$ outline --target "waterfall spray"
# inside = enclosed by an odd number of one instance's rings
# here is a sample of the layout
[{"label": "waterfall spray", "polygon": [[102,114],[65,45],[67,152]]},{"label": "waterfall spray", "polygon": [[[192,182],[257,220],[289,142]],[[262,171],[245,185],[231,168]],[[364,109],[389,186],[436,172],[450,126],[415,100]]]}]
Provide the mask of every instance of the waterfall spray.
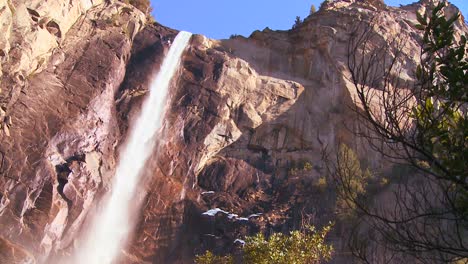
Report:
[{"label": "waterfall spray", "polygon": [[127,238],[134,225],[128,213],[135,210],[133,202],[144,166],[152,152],[155,145],[155,134],[161,127],[164,114],[164,109],[166,98],[170,83],[177,70],[182,54],[189,42],[191,33],[181,31],[177,36],[164,60],[160,70],[150,87],[149,97],[143,104],[141,113],[129,133],[129,137],[125,146],[121,149],[119,162],[113,179],[112,190],[102,206],[102,211],[97,212],[93,220],[82,245],[78,247],[78,250],[73,259],[76,263],[99,264],[111,263],[117,257],[124,246]]}]

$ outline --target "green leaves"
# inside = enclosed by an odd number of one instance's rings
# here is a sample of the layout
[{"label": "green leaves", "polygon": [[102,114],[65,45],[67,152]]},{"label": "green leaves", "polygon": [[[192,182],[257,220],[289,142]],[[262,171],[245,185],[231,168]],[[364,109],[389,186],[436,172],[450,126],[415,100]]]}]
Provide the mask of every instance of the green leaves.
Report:
[{"label": "green leaves", "polygon": [[337,191],[336,212],[341,217],[349,218],[354,216],[355,207],[359,200],[365,195],[368,182],[372,175],[368,169],[362,171],[360,162],[355,152],[345,144],[341,144],[338,151],[336,172],[339,177],[339,182],[337,185]]},{"label": "green leaves", "polygon": [[427,170],[452,184],[455,208],[455,214],[468,216],[467,206],[458,206],[468,202],[468,94],[468,78],[467,37],[462,34],[457,42],[455,38],[454,24],[461,14],[457,14],[447,20],[442,12],[446,3],[440,3],[432,11],[430,17],[420,14],[416,14],[420,24],[416,27],[424,32],[422,61],[416,70],[416,75],[420,83],[421,90],[420,97],[416,98],[417,104],[413,110],[413,116],[418,131],[419,145],[425,152],[420,161],[428,165]]},{"label": "green leaves", "polygon": [[280,233],[273,233],[267,240],[261,233],[245,239],[246,243],[243,249],[245,263],[258,264],[268,264],[272,263],[279,264],[295,264],[318,263],[330,260],[333,250],[333,246],[325,244],[325,238],[332,228],[331,223],[319,231],[313,226],[308,226],[302,231],[293,231],[288,235]]},{"label": "green leaves", "polygon": [[425,14],[423,15],[419,13],[416,13],[417,18],[418,22],[422,25],[420,25],[423,29],[421,30],[424,30],[424,26],[427,26],[427,15]]},{"label": "green leaves", "polygon": [[[322,263],[331,259],[333,247],[325,243],[325,239],[334,224],[330,223],[319,231],[312,225],[306,226],[304,230],[300,230],[293,231],[286,235],[282,233],[273,233],[267,238],[261,233],[251,236],[245,238],[245,244],[243,248],[243,259],[242,263],[251,264],[307,264]],[[209,250],[203,255],[196,257],[196,264],[229,264],[233,263],[233,259],[230,255],[222,257],[213,255]]]},{"label": "green leaves", "polygon": [[233,264],[234,262],[233,257],[231,256],[218,256],[214,255],[211,251],[206,251],[205,254],[201,255],[197,255],[195,259],[195,263],[198,264]]}]

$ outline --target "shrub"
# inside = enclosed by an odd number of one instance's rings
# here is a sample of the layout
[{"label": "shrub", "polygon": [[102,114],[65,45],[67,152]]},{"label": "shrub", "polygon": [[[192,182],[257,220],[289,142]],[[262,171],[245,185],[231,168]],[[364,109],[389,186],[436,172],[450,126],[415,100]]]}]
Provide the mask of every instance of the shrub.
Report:
[{"label": "shrub", "polygon": [[197,255],[195,259],[195,263],[198,264],[233,264],[234,262],[232,256],[228,255],[229,256],[219,256],[215,255],[210,251],[207,250],[204,255]]},{"label": "shrub", "polygon": [[307,161],[304,162],[302,161],[298,163],[294,162],[289,170],[289,174],[293,175],[297,175],[299,173],[310,171],[314,168],[313,167],[311,163]]},{"label": "shrub", "polygon": [[311,163],[309,162],[305,162],[304,167],[303,165],[303,170],[308,171],[312,170],[313,167]]},{"label": "shrub", "polygon": [[262,233],[245,239],[246,243],[243,249],[245,263],[266,264],[274,263],[279,264],[288,264],[293,263],[298,264],[315,263],[319,263],[330,260],[333,249],[333,246],[325,244],[325,238],[333,225],[329,224],[319,231],[313,226],[308,226],[302,231],[293,231],[288,235],[280,233],[273,233],[267,240]]},{"label": "shrub", "polygon": [[325,189],[326,189],[328,185],[327,180],[325,176],[321,176],[314,185],[320,190],[318,191],[325,191]]},{"label": "shrub", "polygon": [[[246,237],[244,246],[242,250],[243,258],[241,263],[252,264],[315,264],[330,260],[333,251],[333,247],[325,243],[325,238],[332,228],[331,223],[320,230],[316,230],[314,226],[307,226],[302,230],[293,231],[288,235],[281,233],[273,233],[268,239],[261,233],[252,236]],[[225,256],[215,256],[209,250],[203,255],[196,257],[196,264],[212,264],[216,263],[222,264],[233,263],[233,259],[231,255]]]},{"label": "shrub", "polygon": [[338,214],[344,216],[351,216],[354,212],[357,201],[365,194],[368,181],[371,177],[371,173],[368,169],[364,170],[361,169],[361,165],[355,152],[345,144],[341,144],[338,151],[335,177],[338,197],[337,195],[336,209]]}]

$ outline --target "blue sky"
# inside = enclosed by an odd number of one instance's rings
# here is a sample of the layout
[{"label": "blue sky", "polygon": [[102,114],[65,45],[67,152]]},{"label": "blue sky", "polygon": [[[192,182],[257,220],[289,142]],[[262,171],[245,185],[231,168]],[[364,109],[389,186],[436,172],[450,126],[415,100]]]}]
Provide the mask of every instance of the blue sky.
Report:
[{"label": "blue sky", "polygon": [[[154,11],[153,12],[156,21],[164,25],[175,29],[188,31],[195,33],[202,34],[215,39],[229,38],[230,34],[237,34],[248,36],[255,30],[261,30],[268,26],[272,29],[290,29],[297,15],[304,19],[308,14],[312,3],[318,8],[322,0],[238,0],[151,0]],[[464,15],[468,13],[468,0],[451,0],[449,1],[459,7]],[[417,0],[384,0],[388,5],[397,6],[401,4],[408,4]]]}]

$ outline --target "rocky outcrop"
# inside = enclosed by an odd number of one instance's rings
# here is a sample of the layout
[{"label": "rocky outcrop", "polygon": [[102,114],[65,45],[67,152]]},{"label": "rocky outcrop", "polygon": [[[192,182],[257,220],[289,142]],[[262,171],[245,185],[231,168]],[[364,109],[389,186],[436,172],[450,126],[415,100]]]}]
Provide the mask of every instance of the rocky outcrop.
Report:
[{"label": "rocky outcrop", "polygon": [[[28,83],[28,79],[33,75],[45,69],[54,50],[64,44],[64,37],[77,20],[95,5],[102,3],[102,0],[70,1],[66,2],[38,1],[20,1],[2,0],[0,3],[0,24],[2,31],[2,35],[0,39],[0,82],[2,85],[2,90],[0,94],[0,103],[3,111],[8,113],[12,105],[16,103],[23,87]],[[7,128],[5,132],[7,135]]]},{"label": "rocky outcrop", "polygon": [[[415,29],[415,11],[423,9],[425,1],[400,8],[388,7],[381,1],[351,1],[329,1],[300,25],[289,31],[256,31],[249,38],[239,37],[221,41],[211,40],[199,35],[194,36],[170,92],[165,119],[153,157],[146,166],[147,171],[139,193],[143,206],[132,242],[122,253],[121,263],[191,263],[194,254],[209,249],[219,253],[237,250],[236,239],[255,232],[287,231],[298,227],[305,221],[319,225],[333,219],[335,196],[325,181],[326,169],[322,159],[323,150],[333,151],[339,143],[347,143],[365,159],[364,164],[383,171],[382,159],[351,132],[358,125],[351,108],[355,107],[354,92],[347,67],[347,45],[352,31],[374,18],[375,48],[399,35],[408,40],[403,47],[402,81],[411,82],[415,79],[412,70],[418,62],[419,33]],[[1,37],[2,85],[7,90],[0,93],[3,134],[0,138],[0,249],[8,258],[27,259],[32,255],[40,262],[51,262],[69,253],[80,240],[79,232],[87,227],[86,216],[92,213],[104,193],[108,191],[118,157],[118,151],[147,93],[149,83],[159,68],[167,48],[167,41],[178,33],[156,23],[145,26],[145,15],[129,5],[112,1],[104,3],[81,1],[58,5],[27,4],[0,0],[0,24],[9,33]],[[339,230],[333,239],[340,250]],[[20,255],[10,256],[16,247]],[[466,30],[465,24],[459,24],[459,29]]]}]

